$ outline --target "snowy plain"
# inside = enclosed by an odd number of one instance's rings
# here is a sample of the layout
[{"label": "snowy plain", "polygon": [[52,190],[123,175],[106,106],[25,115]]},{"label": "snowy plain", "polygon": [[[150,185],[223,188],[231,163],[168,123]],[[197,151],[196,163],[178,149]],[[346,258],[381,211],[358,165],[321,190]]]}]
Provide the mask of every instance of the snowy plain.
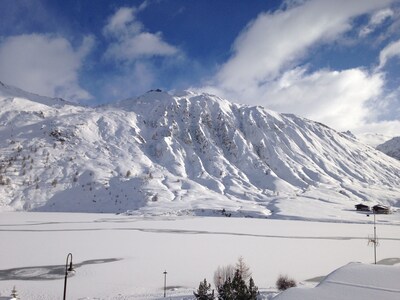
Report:
[{"label": "snowy plain", "polygon": [[[201,280],[205,278],[211,282],[216,267],[235,263],[240,255],[251,268],[255,282],[264,296],[269,298],[268,293],[274,291],[275,282],[279,274],[287,274],[300,282],[300,286],[312,286],[317,283],[306,280],[326,275],[349,262],[373,263],[373,248],[367,246],[367,239],[373,232],[372,220],[361,214],[352,212],[366,219],[365,223],[314,222],[298,220],[282,220],[272,219],[177,216],[151,217],[104,214],[2,212],[0,216],[0,296],[8,295],[15,284],[22,299],[38,300],[61,299],[63,290],[63,276],[67,253],[72,252],[76,274],[68,279],[67,299],[105,299],[109,300],[138,299],[157,299],[163,297],[163,272],[167,270],[167,297],[177,299],[190,299]],[[377,216],[377,231],[380,243],[377,259],[398,258],[400,253],[399,214]]]}]

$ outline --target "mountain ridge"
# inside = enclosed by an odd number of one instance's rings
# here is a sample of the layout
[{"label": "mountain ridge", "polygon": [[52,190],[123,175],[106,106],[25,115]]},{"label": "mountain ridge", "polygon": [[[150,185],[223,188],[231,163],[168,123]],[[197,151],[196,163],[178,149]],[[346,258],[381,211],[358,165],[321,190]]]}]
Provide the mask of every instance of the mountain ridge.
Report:
[{"label": "mountain ridge", "polygon": [[400,137],[393,137],[393,138],[377,146],[376,149],[398,160],[400,160]]},{"label": "mountain ridge", "polygon": [[70,104],[43,106],[44,99],[23,99],[31,102],[29,106],[10,102],[9,97],[0,97],[2,108],[0,117],[1,131],[1,162],[0,209],[9,210],[73,211],[96,212],[130,212],[137,214],[217,214],[228,211],[230,215],[268,217],[280,216],[295,217],[300,214],[292,209],[298,205],[324,206],[341,210],[353,206],[356,201],[375,202],[399,206],[400,163],[361,143],[324,125],[289,114],[280,114],[258,106],[254,107],[232,103],[216,96],[191,92],[180,92],[174,95],[158,91],[151,91],[137,98],[124,100],[114,104],[93,108]]},{"label": "mountain ridge", "polygon": [[19,88],[13,86],[7,85],[0,81],[0,98],[7,98],[11,99],[15,98],[28,99],[35,102],[49,106],[54,106],[61,107],[65,105],[78,106],[82,106],[76,103],[70,102],[61,98],[55,98],[43,96],[29,92],[23,90]]}]

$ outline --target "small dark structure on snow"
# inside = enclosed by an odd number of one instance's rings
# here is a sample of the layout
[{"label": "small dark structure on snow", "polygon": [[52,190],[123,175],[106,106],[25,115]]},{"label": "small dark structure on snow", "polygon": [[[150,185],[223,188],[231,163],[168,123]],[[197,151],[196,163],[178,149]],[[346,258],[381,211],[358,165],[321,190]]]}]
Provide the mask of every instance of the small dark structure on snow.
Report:
[{"label": "small dark structure on snow", "polygon": [[356,210],[359,211],[370,211],[370,207],[367,205],[361,203],[356,205],[355,206]]},{"label": "small dark structure on snow", "polygon": [[372,211],[376,214],[389,214],[390,212],[390,207],[382,205],[378,205],[380,204],[376,205],[372,207]]}]

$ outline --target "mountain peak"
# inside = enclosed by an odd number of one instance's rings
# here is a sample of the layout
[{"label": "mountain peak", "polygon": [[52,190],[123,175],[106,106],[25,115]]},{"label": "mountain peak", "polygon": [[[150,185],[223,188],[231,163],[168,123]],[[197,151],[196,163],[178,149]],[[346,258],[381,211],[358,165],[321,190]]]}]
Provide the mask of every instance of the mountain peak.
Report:
[{"label": "mountain peak", "polygon": [[[14,209],[58,211],[113,212],[133,211],[142,214],[192,214],[252,216],[265,217],[305,217],[319,219],[346,214],[350,220],[354,216],[349,209],[358,201],[396,204],[400,190],[400,163],[375,150],[321,124],[292,115],[273,112],[263,108],[235,104],[217,96],[189,91],[171,93],[152,91],[136,98],[97,108],[82,108],[73,111],[67,106],[61,106],[56,110],[30,111],[30,107],[14,106],[8,109],[12,103],[4,100],[0,116],[2,127],[0,131],[0,206]],[[328,211],[330,216],[320,217],[319,210]]]},{"label": "mountain peak", "polygon": [[187,90],[180,91],[169,93],[158,89],[156,90],[151,90],[136,98],[131,98],[108,105],[111,107],[115,107],[129,111],[135,110],[139,112],[140,110],[140,114],[151,113],[149,110],[155,110],[158,106],[157,110],[173,105],[179,105],[187,102],[196,103],[202,107],[213,104],[218,104],[228,108],[233,104],[229,101],[213,95],[205,93],[199,93]]}]

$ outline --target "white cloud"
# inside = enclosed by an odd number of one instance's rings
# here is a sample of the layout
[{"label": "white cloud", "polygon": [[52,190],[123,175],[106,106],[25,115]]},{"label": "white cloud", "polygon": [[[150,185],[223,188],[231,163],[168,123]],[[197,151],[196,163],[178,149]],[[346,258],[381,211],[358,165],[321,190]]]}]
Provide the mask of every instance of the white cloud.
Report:
[{"label": "white cloud", "polygon": [[371,133],[381,134],[389,137],[388,139],[392,138],[390,137],[400,136],[399,130],[400,126],[400,120],[386,120],[388,121],[383,121],[371,122],[361,127],[354,130],[354,133],[359,134],[366,133],[370,132]]},{"label": "white cloud", "polygon": [[385,19],[392,17],[394,14],[393,10],[389,8],[385,8],[376,12],[376,13],[372,15],[370,20],[370,24],[374,25],[378,25],[382,23]]},{"label": "white cloud", "polygon": [[139,33],[142,29],[142,23],[135,21],[135,14],[136,9],[127,7],[122,7],[113,15],[109,18],[108,22],[104,28],[103,27],[103,32],[105,35],[114,36],[122,38],[126,35],[133,35]]},{"label": "white cloud", "polygon": [[[373,112],[367,105],[383,93],[384,77],[380,72],[372,73],[360,68],[339,71],[319,70],[309,73],[306,67],[301,67],[301,60],[307,56],[311,48],[338,40],[345,33],[352,29],[352,22],[355,17],[365,14],[371,14],[388,6],[392,0],[376,0],[356,1],[340,0],[336,1],[324,0],[312,0],[308,1],[287,1],[285,8],[272,13],[262,13],[243,30],[234,42],[232,57],[221,66],[212,83],[204,89],[237,102],[263,106],[281,112],[293,113],[322,122],[339,130],[353,129],[364,125]],[[373,19],[377,24],[385,13],[381,12]]]},{"label": "white cloud", "polygon": [[338,130],[344,130],[353,129],[363,124],[366,118],[370,113],[365,104],[379,95],[383,86],[383,80],[381,74],[376,74],[370,75],[366,72],[360,69],[352,69],[341,71],[337,71],[321,70],[307,75],[305,68],[298,68],[286,72],[277,80],[267,85],[264,95],[268,99],[268,108],[279,111],[293,113],[310,118],[310,119],[322,122]]},{"label": "white cloud", "polygon": [[152,88],[155,81],[155,73],[151,65],[145,62],[136,62],[128,68],[125,68],[120,74],[116,74],[112,76],[107,77],[106,81],[102,85],[102,93],[105,99],[112,100],[119,100],[128,98],[138,94],[142,94],[143,92]]},{"label": "white cloud", "polygon": [[[160,32],[154,33],[146,32],[142,23],[136,20],[136,8],[121,7],[113,16],[112,15],[103,30],[104,35],[112,40],[106,51],[105,56],[107,58],[119,61],[134,61],[143,58],[157,56],[172,56],[179,53],[178,49],[164,41]],[[139,9],[143,9],[147,6],[143,4]]]},{"label": "white cloud", "polygon": [[34,34],[9,37],[4,39],[0,45],[0,79],[8,84],[13,85],[28,91],[43,95],[54,97],[61,97],[71,101],[75,101],[89,99],[91,96],[88,92],[79,86],[78,73],[84,59],[94,45],[94,38],[89,36],[83,39],[82,46],[75,50],[65,38],[46,35]]},{"label": "white cloud", "polygon": [[150,4],[150,0],[146,0],[144,1],[139,5],[138,10],[139,11],[146,9]]},{"label": "white cloud", "polygon": [[122,39],[119,43],[112,43],[109,47],[106,52],[106,57],[111,57],[117,60],[121,60],[122,61],[126,60],[131,61],[144,57],[159,56],[170,56],[175,54],[179,51],[176,48],[162,41],[162,38],[160,34],[153,34],[144,32],[139,34],[130,36],[127,38]]},{"label": "white cloud", "polygon": [[378,69],[380,69],[384,67],[388,61],[390,59],[396,57],[400,57],[400,40],[396,41],[391,43],[383,49],[381,51],[379,57],[379,64]]},{"label": "white cloud", "polygon": [[[248,89],[248,96],[251,101],[247,101],[248,104],[259,104],[269,109],[280,112],[291,113],[321,122],[338,130],[352,130],[364,125],[367,117],[371,117],[371,112],[367,107],[366,103],[374,99],[381,94],[384,82],[382,75],[378,73],[370,74],[364,70],[360,69],[351,69],[342,71],[320,70],[309,74],[304,67],[299,67],[294,69],[286,71],[279,77],[264,84],[256,89]],[[235,94],[228,91],[221,90],[211,87],[205,88],[208,92],[217,94],[230,99],[235,99]]]},{"label": "white cloud", "polygon": [[[145,91],[154,88],[154,84],[160,84],[159,79],[162,73],[171,66],[180,65],[184,56],[178,48],[164,41],[161,32],[152,33],[145,29],[144,25],[137,19],[137,14],[148,7],[150,1],[144,1],[139,7],[121,7],[109,18],[103,29],[103,35],[109,43],[105,52],[104,56],[109,62],[118,63],[118,72],[110,75],[102,86],[102,93],[104,98],[118,100],[129,97],[136,94],[141,94]],[[155,65],[154,57],[161,57],[163,60],[157,60],[157,69]]]},{"label": "white cloud", "polygon": [[360,141],[373,147],[374,147],[387,141],[394,137],[399,136],[400,120],[390,120],[388,121],[383,121],[367,123],[367,124],[352,131],[357,137]]},{"label": "white cloud", "polygon": [[388,18],[389,18],[393,17],[394,13],[392,9],[388,8],[386,8],[378,11],[373,14],[370,18],[369,23],[360,30],[359,35],[361,37],[363,37],[371,33],[384,21]]},{"label": "white cloud", "polygon": [[221,68],[216,77],[219,86],[240,92],[246,89],[249,85],[256,86],[277,76],[281,70],[305,55],[307,50],[314,45],[332,40],[351,28],[351,21],[353,17],[378,9],[388,4],[391,0],[357,1],[340,0],[336,1],[324,0],[311,0],[284,10],[280,10],[274,13],[262,13],[251,23],[245,29],[234,42],[233,55]]}]

